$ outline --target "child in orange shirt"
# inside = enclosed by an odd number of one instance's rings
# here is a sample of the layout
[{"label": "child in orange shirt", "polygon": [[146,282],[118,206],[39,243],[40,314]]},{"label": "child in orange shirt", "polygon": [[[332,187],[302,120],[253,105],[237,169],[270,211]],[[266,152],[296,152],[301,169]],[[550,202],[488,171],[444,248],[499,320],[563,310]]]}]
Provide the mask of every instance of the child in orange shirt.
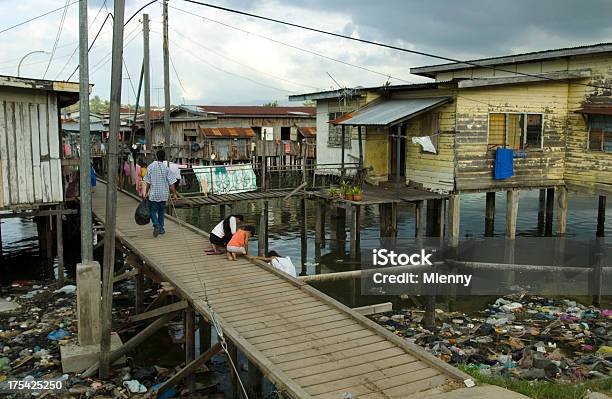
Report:
[{"label": "child in orange shirt", "polygon": [[246,227],[236,230],[236,231],[228,243],[226,248],[227,252],[226,251],[228,260],[237,260],[237,254],[248,255],[248,242],[249,238],[253,235],[254,231],[253,226],[244,226]]}]

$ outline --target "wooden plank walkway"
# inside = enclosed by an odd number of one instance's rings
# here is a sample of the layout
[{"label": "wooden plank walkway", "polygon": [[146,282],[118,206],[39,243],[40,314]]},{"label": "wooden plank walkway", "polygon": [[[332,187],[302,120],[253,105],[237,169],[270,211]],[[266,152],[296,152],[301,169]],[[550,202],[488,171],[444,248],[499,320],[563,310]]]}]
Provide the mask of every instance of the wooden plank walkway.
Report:
[{"label": "wooden plank walkway", "polygon": [[206,205],[211,205],[230,204],[234,202],[247,201],[252,201],[262,199],[268,199],[284,197],[293,191],[293,189],[284,189],[282,190],[276,190],[261,192],[258,191],[232,194],[210,194],[205,196],[202,194],[183,194],[181,199],[174,205],[178,208],[187,207],[196,207]]},{"label": "wooden plank walkway", "polygon": [[[206,292],[226,337],[253,362],[266,377],[293,398],[342,398],[344,392],[350,392],[362,399],[387,398],[410,398],[433,394],[442,399],[451,393],[459,397],[473,397],[522,398],[497,388],[476,386],[461,396],[461,381],[469,376],[426,353],[419,347],[404,340],[313,288],[261,262],[256,264],[242,258],[234,262],[226,260],[225,256],[208,256],[203,253],[208,246],[206,233],[172,218],[166,221],[166,235],[153,238],[151,226],[139,226],[134,223],[133,216],[137,203],[133,197],[120,192],[117,201],[117,238],[163,278],[175,286],[179,294],[191,304],[198,313],[209,319],[209,312],[203,297]],[[105,183],[99,183],[93,195],[93,213],[100,221],[105,222]]]},{"label": "wooden plank walkway", "polygon": [[440,199],[447,198],[448,195],[413,188],[404,186],[400,187],[400,195],[398,199],[396,196],[395,186],[388,184],[378,186],[365,185],[363,191],[363,199],[360,201],[355,201],[336,198],[332,198],[329,194],[329,190],[325,189],[321,190],[308,192],[308,196],[317,197],[341,204],[352,205],[371,205],[391,203],[395,203],[410,202],[433,199]]}]

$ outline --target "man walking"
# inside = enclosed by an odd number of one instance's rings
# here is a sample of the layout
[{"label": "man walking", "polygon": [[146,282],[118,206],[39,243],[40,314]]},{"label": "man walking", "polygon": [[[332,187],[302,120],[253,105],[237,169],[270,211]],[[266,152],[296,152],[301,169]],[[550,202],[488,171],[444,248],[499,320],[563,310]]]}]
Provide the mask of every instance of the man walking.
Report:
[{"label": "man walking", "polygon": [[148,167],[144,180],[147,183],[146,188],[145,198],[148,198],[150,206],[151,218],[154,227],[153,236],[156,237],[160,234],[165,234],[164,225],[164,216],[166,203],[169,197],[170,191],[172,189],[173,197],[177,196],[174,184],[176,180],[166,164],[164,164],[165,158],[165,151],[159,150],[156,155],[157,161],[152,162]]}]

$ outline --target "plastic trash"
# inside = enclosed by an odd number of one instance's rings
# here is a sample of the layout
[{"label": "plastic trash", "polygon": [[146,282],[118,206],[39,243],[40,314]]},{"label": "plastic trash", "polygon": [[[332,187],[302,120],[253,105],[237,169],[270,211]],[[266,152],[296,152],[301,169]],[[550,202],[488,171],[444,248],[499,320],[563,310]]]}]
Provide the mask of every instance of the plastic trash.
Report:
[{"label": "plastic trash", "polygon": [[149,203],[147,199],[142,200],[136,209],[134,217],[135,218],[135,222],[139,225],[146,225],[150,223],[150,212]]},{"label": "plastic trash", "polygon": [[[159,396],[157,396],[157,399],[168,399],[174,397],[177,393],[177,392],[175,388],[171,388]],[[156,390],[158,388],[162,385],[162,383],[158,383],[160,384],[153,385],[152,390]]]},{"label": "plastic trash", "polygon": [[512,302],[514,303],[504,304],[505,305],[501,306],[501,310],[502,310],[505,312],[514,312],[519,310],[522,309],[523,305],[522,304],[517,302]]},{"label": "plastic trash", "polygon": [[148,389],[137,380],[128,380],[130,381],[125,381],[123,382],[123,386],[128,389],[131,393],[146,393]]},{"label": "plastic trash", "polygon": [[54,293],[58,293],[71,294],[75,293],[77,287],[74,285],[67,285],[55,291],[54,292]]},{"label": "plastic trash", "polygon": [[51,332],[47,335],[48,340],[58,341],[70,336],[72,334],[71,333],[61,328]]}]

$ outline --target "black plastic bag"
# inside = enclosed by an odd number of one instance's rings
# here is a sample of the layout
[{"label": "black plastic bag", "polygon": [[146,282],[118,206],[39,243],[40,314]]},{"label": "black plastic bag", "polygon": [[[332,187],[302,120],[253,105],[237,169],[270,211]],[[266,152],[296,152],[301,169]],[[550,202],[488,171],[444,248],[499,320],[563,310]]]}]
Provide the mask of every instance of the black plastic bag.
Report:
[{"label": "black plastic bag", "polygon": [[134,217],[135,221],[138,225],[145,225],[149,224],[150,220],[150,212],[149,203],[147,199],[142,200],[136,209]]}]

